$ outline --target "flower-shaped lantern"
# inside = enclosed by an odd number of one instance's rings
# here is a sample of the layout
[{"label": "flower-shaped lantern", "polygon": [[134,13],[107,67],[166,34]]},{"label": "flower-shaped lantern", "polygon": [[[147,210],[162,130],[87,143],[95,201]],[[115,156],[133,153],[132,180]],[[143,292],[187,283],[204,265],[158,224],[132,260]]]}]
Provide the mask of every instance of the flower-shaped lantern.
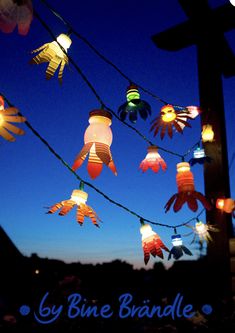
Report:
[{"label": "flower-shaped lantern", "polygon": [[78,223],[82,226],[84,221],[84,217],[89,217],[94,225],[99,228],[98,221],[99,219],[96,213],[91,207],[86,204],[88,198],[88,194],[81,189],[77,189],[73,191],[70,199],[59,202],[54,205],[49,209],[48,214],[52,214],[59,210],[60,210],[59,215],[63,216],[69,213],[73,208],[77,206],[77,210],[76,217]]},{"label": "flower-shaped lantern", "polygon": [[172,138],[173,134],[173,129],[182,134],[183,130],[182,125],[183,125],[187,127],[191,127],[191,125],[186,121],[189,119],[193,119],[193,118],[187,110],[188,109],[181,109],[181,107],[178,111],[176,106],[175,108],[173,105],[167,104],[161,108],[160,116],[159,116],[152,121],[152,125],[150,129],[150,131],[154,130],[154,136],[156,136],[160,130],[160,138],[163,139],[166,133],[167,133],[170,138]]},{"label": "flower-shaped lantern", "polygon": [[[35,53],[41,51],[41,52],[32,59],[31,59],[30,63],[33,64],[40,64],[45,62],[49,62],[49,64],[46,70],[46,79],[51,79],[52,77],[55,73],[59,67],[58,78],[61,84],[62,82],[63,71],[66,64],[68,64],[68,58],[66,54],[68,49],[70,46],[72,42],[69,36],[65,34],[61,34],[57,37],[57,41],[54,41],[50,43],[47,43],[43,45],[37,49],[32,51],[32,53]],[[61,45],[63,47],[63,51],[61,47]]]},{"label": "flower-shaped lantern", "polygon": [[122,121],[126,119],[127,115],[129,115],[129,119],[132,123],[136,123],[138,114],[139,114],[142,119],[146,120],[149,114],[150,116],[151,114],[151,108],[149,104],[145,101],[141,99],[140,98],[140,94],[136,85],[132,84],[127,88],[127,95],[126,93],[127,102],[126,102],[119,107],[118,112]]},{"label": "flower-shaped lantern", "polygon": [[168,252],[169,252],[169,250],[164,244],[158,235],[153,231],[151,226],[149,224],[145,224],[142,220],[141,225],[140,232],[142,236],[142,246],[144,254],[144,260],[145,264],[147,264],[150,258],[150,254],[154,257],[158,256],[159,257],[163,259],[163,254],[162,249],[163,249]]},{"label": "flower-shaped lantern", "polygon": [[204,196],[199,192],[195,191],[194,180],[193,174],[190,170],[190,165],[186,162],[182,162],[177,164],[177,171],[176,180],[178,189],[178,193],[174,194],[169,200],[165,206],[166,212],[170,209],[174,202],[173,210],[174,208],[174,212],[178,212],[182,207],[186,202],[189,208],[194,212],[198,209],[198,205],[197,200],[201,202],[206,209],[210,210],[211,206]]},{"label": "flower-shaped lantern", "polygon": [[0,30],[5,33],[12,33],[16,26],[18,26],[18,31],[20,35],[27,35],[30,28],[30,25],[33,19],[33,9],[31,0],[0,0]]},{"label": "flower-shaped lantern", "polygon": [[172,235],[172,238],[171,236],[173,246],[169,253],[168,260],[170,260],[173,255],[173,257],[176,261],[177,260],[183,256],[185,254],[191,256],[192,256],[192,254],[190,250],[186,247],[183,244],[182,238],[180,234],[174,234],[176,235]]},{"label": "flower-shaped lantern", "polygon": [[4,100],[2,96],[0,96],[0,136],[1,136],[5,139],[11,142],[14,142],[15,140],[14,136],[9,132],[11,132],[14,134],[19,135],[23,135],[25,132],[21,129],[10,123],[21,123],[26,121],[25,117],[19,116],[17,115],[19,111],[14,107],[10,107],[6,109],[4,109]]},{"label": "flower-shaped lantern", "polygon": [[84,139],[85,144],[80,152],[77,156],[72,167],[73,171],[74,170],[78,169],[82,164],[89,152],[88,166],[87,167],[89,175],[93,179],[97,177],[102,172],[103,163],[108,166],[115,175],[117,175],[116,167],[113,161],[111,153],[110,148],[112,141],[112,132],[110,128],[112,121],[112,116],[109,112],[102,109],[98,109],[90,112],[89,122],[90,124],[85,132]]},{"label": "flower-shaped lantern", "polygon": [[149,168],[152,169],[153,172],[157,173],[161,167],[163,171],[166,171],[167,167],[167,165],[165,161],[163,159],[158,152],[158,147],[156,146],[149,146],[148,148],[148,152],[145,158],[140,164],[139,168],[144,172],[146,172]]}]

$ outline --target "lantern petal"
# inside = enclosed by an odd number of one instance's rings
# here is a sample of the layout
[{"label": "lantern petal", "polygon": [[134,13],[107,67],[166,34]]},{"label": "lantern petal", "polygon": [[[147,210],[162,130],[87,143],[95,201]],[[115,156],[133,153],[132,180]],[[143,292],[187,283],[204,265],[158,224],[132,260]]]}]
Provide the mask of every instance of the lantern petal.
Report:
[{"label": "lantern petal", "polygon": [[188,195],[187,203],[189,208],[190,209],[194,212],[197,211],[198,207],[197,201],[192,194],[190,195]]},{"label": "lantern petal", "polygon": [[49,64],[46,70],[46,79],[48,80],[52,78],[60,64],[61,60],[57,57],[53,57],[49,63]]},{"label": "lantern petal", "polygon": [[202,193],[195,191],[194,195],[196,199],[197,198],[207,210],[211,210],[212,209],[212,205],[210,203],[205,197]]},{"label": "lantern petal", "polygon": [[[17,112],[19,112],[17,108],[13,107],[10,107],[4,110],[2,110],[1,109],[0,114],[4,115],[4,117],[5,119],[5,116],[9,116],[14,115],[19,113]],[[0,103],[0,105],[2,104],[4,107],[4,105],[5,104]]]},{"label": "lantern petal", "polygon": [[48,214],[53,214],[54,213],[63,207],[63,203],[61,202],[59,203],[54,204],[56,205],[51,206],[51,207],[47,213]]},{"label": "lantern petal", "polygon": [[181,194],[176,194],[176,198],[175,203],[173,207],[174,212],[178,212],[182,207],[186,200],[185,196]]},{"label": "lantern petal", "polygon": [[179,124],[178,125],[178,120],[174,121],[174,124],[176,131],[182,134],[183,132],[183,131]]},{"label": "lantern petal", "polygon": [[59,82],[62,83],[63,71],[66,63],[63,59],[61,62],[61,63],[58,75]]},{"label": "lantern petal", "polygon": [[102,143],[95,143],[95,148],[96,154],[101,161],[110,168],[112,172],[116,175],[117,173],[115,165],[112,159],[111,151],[109,146]]},{"label": "lantern petal", "polygon": [[81,226],[83,225],[85,216],[83,207],[79,206],[78,205],[76,216],[77,221]]},{"label": "lantern petal", "polygon": [[150,252],[148,246],[145,242],[142,242],[142,244],[144,255],[144,260],[146,266],[150,258]]},{"label": "lantern petal", "polygon": [[[191,128],[191,125],[186,121],[181,118],[177,118],[177,122],[182,123],[184,125],[186,126],[184,127],[188,127]],[[186,119],[186,116],[185,117]],[[182,129],[181,130],[182,132]]]},{"label": "lantern petal", "polygon": [[6,130],[2,127],[0,127],[0,135],[5,139],[11,142],[14,142],[16,139]]},{"label": "lantern petal", "polygon": [[10,131],[15,134],[19,135],[23,135],[25,133],[24,130],[21,129],[9,123],[6,122],[5,121],[3,126]]},{"label": "lantern petal", "polygon": [[182,251],[186,254],[190,256],[192,256],[193,255],[191,251],[186,247],[183,245],[181,245]]},{"label": "lantern petal", "polygon": [[75,202],[71,200],[65,200],[67,201],[63,201],[63,206],[60,212],[59,213],[60,216],[63,216],[69,213],[75,205]]},{"label": "lantern petal", "polygon": [[160,138],[163,139],[164,138],[167,126],[165,123],[162,125],[161,133],[160,134]]},{"label": "lantern petal", "polygon": [[99,227],[97,220],[99,220],[99,218],[96,213],[90,206],[86,205],[85,204],[86,208],[85,206],[86,212],[86,216],[88,216],[91,220],[93,224],[97,227]]},{"label": "lantern petal", "polygon": [[100,174],[102,170],[103,166],[102,162],[100,160],[98,161],[94,161],[94,160],[93,156],[91,160],[90,156],[91,158],[91,152],[89,155],[89,158],[87,166],[88,173],[92,179],[93,179],[97,178]]},{"label": "lantern petal", "polygon": [[21,116],[5,116],[5,110],[2,114],[4,115],[4,121],[8,122],[21,123],[26,121],[26,118],[25,118]]},{"label": "lantern petal", "polygon": [[168,201],[165,206],[164,209],[165,207],[165,212],[166,214],[167,210],[168,212],[171,207],[176,198],[177,194],[174,194]]},{"label": "lantern petal", "polygon": [[90,142],[90,143],[85,144],[80,152],[76,157],[74,163],[72,167],[73,170],[76,170],[81,166],[85,159],[93,144],[93,143]]},{"label": "lantern petal", "polygon": [[171,124],[167,124],[167,127],[168,135],[171,139],[173,135],[173,133],[172,125]]},{"label": "lantern petal", "polygon": [[137,111],[135,110],[133,110],[129,112],[129,119],[132,123],[136,123],[137,119]]},{"label": "lantern petal", "polygon": [[165,161],[164,162],[163,158],[160,158],[159,161],[159,163],[163,171],[166,171],[167,167],[167,165]]}]

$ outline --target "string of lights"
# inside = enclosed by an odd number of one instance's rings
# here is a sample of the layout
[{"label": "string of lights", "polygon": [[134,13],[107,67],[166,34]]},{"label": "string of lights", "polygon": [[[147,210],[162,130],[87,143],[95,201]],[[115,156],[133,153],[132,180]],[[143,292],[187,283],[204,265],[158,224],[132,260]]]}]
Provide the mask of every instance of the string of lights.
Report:
[{"label": "string of lights", "polygon": [[[82,78],[88,86],[98,101],[102,108],[104,108],[110,112],[113,116],[123,124],[129,128],[133,131],[151,146],[155,146],[155,144],[137,129],[122,119],[108,106],[105,103],[97,92],[93,85],[92,85],[90,81],[77,64],[72,57],[66,54],[69,60],[72,64],[78,73]],[[188,149],[186,153],[182,154],[173,151],[165,148],[161,146],[157,145],[158,149],[164,151],[164,152],[180,158],[182,160],[184,160],[187,155],[190,154],[194,147],[198,145],[198,140],[193,146]],[[54,33],[38,13],[34,10],[34,15],[48,32],[54,41],[57,41],[58,44],[64,53],[66,53],[63,47],[58,41]]]},{"label": "string of lights", "polygon": [[[132,210],[120,203],[116,201],[111,198],[106,194],[95,186],[89,182],[86,181],[79,176],[69,165],[55,150],[48,142],[45,138],[42,137],[39,133],[31,124],[27,119],[25,122],[25,124],[36,137],[41,141],[58,160],[75,176],[77,180],[78,180],[87,186],[91,188],[96,192],[105,198],[106,200],[127,212],[138,219],[149,223],[153,225],[164,227],[171,229],[182,227],[189,224],[189,223],[198,219],[204,211],[206,209],[202,208],[204,209],[196,216],[184,222],[174,226],[150,220],[144,217]],[[0,97],[1,95],[10,107],[14,107],[14,106],[11,102],[4,94],[0,92]],[[24,117],[24,116],[21,112],[17,112],[19,116]]]}]

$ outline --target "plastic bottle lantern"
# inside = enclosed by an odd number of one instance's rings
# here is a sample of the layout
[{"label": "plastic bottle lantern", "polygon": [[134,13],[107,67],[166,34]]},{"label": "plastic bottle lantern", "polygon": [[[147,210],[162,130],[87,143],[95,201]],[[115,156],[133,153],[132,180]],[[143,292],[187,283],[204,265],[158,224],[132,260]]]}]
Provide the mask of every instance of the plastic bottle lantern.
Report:
[{"label": "plastic bottle lantern", "polygon": [[87,167],[89,175],[93,179],[97,177],[102,172],[103,163],[108,166],[115,175],[117,175],[116,167],[112,159],[110,148],[112,141],[112,132],[110,128],[111,124],[112,116],[108,111],[102,110],[94,110],[90,112],[89,122],[90,124],[85,132],[84,139],[85,144],[80,152],[76,158],[72,167],[73,171],[77,169],[81,166],[89,152],[88,166]]},{"label": "plastic bottle lantern", "polygon": [[212,128],[212,125],[208,124],[204,125],[203,124],[202,134],[201,132],[202,136],[202,140],[204,143],[207,142],[213,142],[214,138],[214,132]]},{"label": "plastic bottle lantern", "polygon": [[216,208],[217,208],[227,213],[233,213],[235,210],[235,200],[234,200],[231,198],[219,198],[221,199],[217,199],[216,204]]},{"label": "plastic bottle lantern", "polygon": [[171,206],[174,202],[173,208],[175,212],[179,211],[186,202],[192,211],[196,211],[198,208],[197,199],[203,204],[206,209],[211,209],[211,205],[201,193],[196,191],[195,190],[193,173],[190,171],[190,167],[189,163],[185,162],[177,163],[177,171],[176,180],[178,189],[178,193],[174,194],[169,200],[165,206],[166,212],[170,209]]},{"label": "plastic bottle lantern", "polygon": [[161,167],[163,171],[166,171],[167,167],[167,165],[165,161],[163,159],[158,152],[158,147],[156,146],[149,146],[148,148],[148,152],[145,158],[140,164],[139,168],[142,169],[143,172],[146,172],[150,167],[155,173],[159,171],[160,167]]},{"label": "plastic bottle lantern", "polygon": [[173,246],[169,253],[168,260],[172,259],[171,258],[172,255],[174,259],[177,260],[185,254],[192,256],[192,254],[190,250],[186,247],[183,244],[183,242],[180,234],[176,234],[171,237]]},{"label": "plastic bottle lantern", "polygon": [[18,31],[20,35],[27,35],[30,28],[30,25],[33,19],[33,11],[32,4],[31,0],[0,0],[0,30],[5,33],[12,33],[15,28],[18,24]]},{"label": "plastic bottle lantern", "polygon": [[132,84],[127,88],[127,90],[126,97],[127,101],[119,107],[118,112],[122,121],[126,120],[127,115],[129,115],[129,120],[134,124],[137,120],[138,112],[140,116],[140,117],[145,120],[147,119],[148,115],[151,115],[151,108],[149,104],[145,101],[141,99],[140,98],[140,94],[136,85]]},{"label": "plastic bottle lantern", "polygon": [[234,7],[235,5],[235,0],[230,0],[230,2]]},{"label": "plastic bottle lantern", "polygon": [[[45,62],[45,60],[50,63],[49,64],[46,71],[46,79],[50,79],[55,73],[59,66],[60,66],[58,77],[58,78],[61,84],[62,82],[63,71],[66,63],[67,65],[68,63],[68,58],[66,54],[68,49],[71,45],[72,41],[71,41],[70,37],[64,34],[60,34],[57,38],[57,41],[52,41],[54,42],[44,44],[44,45],[37,49],[32,51],[32,53],[37,53],[35,52],[41,51],[40,53],[33,58],[30,62],[32,64],[40,64]],[[61,49],[61,45],[63,47],[64,51]]]},{"label": "plastic bottle lantern", "polygon": [[58,203],[52,206],[48,212],[50,214],[52,214],[59,210],[60,210],[59,214],[60,216],[64,216],[70,212],[76,205],[77,207],[77,213],[76,215],[77,221],[82,227],[84,220],[85,216],[90,218],[93,224],[97,227],[99,227],[98,223],[96,222],[100,219],[99,218],[96,213],[90,206],[86,205],[87,200],[88,198],[88,194],[84,191],[80,189],[77,189],[72,191],[71,197],[69,200],[65,200]]},{"label": "plastic bottle lantern", "polygon": [[186,113],[186,109],[182,109],[176,110],[177,108],[172,105],[168,104],[169,105],[164,105],[161,109],[160,116],[156,117],[151,123],[152,125],[150,129],[150,131],[154,130],[154,136],[156,136],[160,130],[160,138],[163,139],[166,133],[167,133],[170,138],[172,138],[173,134],[173,129],[182,134],[183,132],[183,127],[191,127],[191,125],[186,121],[189,119],[193,119],[188,111]]},{"label": "plastic bottle lantern", "polygon": [[26,121],[26,118],[17,115],[19,111],[14,107],[10,107],[6,109],[4,107],[4,100],[2,96],[0,96],[0,136],[1,136],[5,139],[11,142],[14,142],[15,140],[14,136],[11,133],[18,135],[23,135],[25,132],[21,129],[10,123],[21,123]]},{"label": "plastic bottle lantern", "polygon": [[163,259],[163,254],[162,249],[169,252],[168,248],[165,246],[159,236],[153,231],[151,226],[149,224],[145,224],[143,223],[140,229],[140,232],[142,236],[142,246],[144,253],[144,260],[145,264],[147,264],[150,258],[150,254],[154,257],[158,256],[159,257]]}]

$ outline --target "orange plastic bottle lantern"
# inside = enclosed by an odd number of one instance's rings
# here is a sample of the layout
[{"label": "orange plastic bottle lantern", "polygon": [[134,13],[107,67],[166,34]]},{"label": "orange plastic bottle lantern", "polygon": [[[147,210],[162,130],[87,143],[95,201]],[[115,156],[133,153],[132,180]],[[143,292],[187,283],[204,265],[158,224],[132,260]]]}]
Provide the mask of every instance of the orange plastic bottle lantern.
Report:
[{"label": "orange plastic bottle lantern", "polygon": [[90,206],[86,205],[86,203],[88,198],[88,194],[82,190],[79,189],[73,190],[73,191],[70,199],[59,202],[52,206],[48,212],[48,214],[52,214],[59,210],[60,210],[59,214],[60,216],[64,216],[70,212],[75,206],[77,206],[77,210],[76,217],[78,223],[82,226],[84,222],[84,217],[89,217],[94,225],[97,227],[99,227],[98,223],[99,219],[96,213]]},{"label": "orange plastic bottle lantern", "polygon": [[153,172],[157,173],[161,167],[163,171],[166,171],[167,167],[167,165],[165,161],[163,159],[158,152],[158,147],[156,146],[149,146],[148,148],[148,152],[145,158],[140,164],[139,168],[144,172],[146,172],[149,168],[152,169]]},{"label": "orange plastic bottle lantern", "polygon": [[85,144],[80,152],[76,158],[72,167],[73,171],[74,170],[78,169],[82,164],[89,152],[88,164],[87,167],[89,175],[93,179],[100,175],[101,171],[102,171],[103,163],[110,168],[113,173],[117,175],[116,167],[113,161],[111,153],[110,148],[112,141],[112,132],[110,127],[112,122],[112,115],[107,111],[100,109],[98,110],[94,110],[90,112],[89,122],[90,124],[85,132],[84,139]]},{"label": "orange plastic bottle lantern", "polygon": [[160,115],[151,122],[152,124],[150,131],[154,130],[154,136],[156,136],[160,130],[161,128],[160,137],[162,139],[163,139],[167,131],[169,137],[172,138],[173,134],[173,129],[182,134],[183,132],[182,124],[183,125],[187,127],[191,127],[191,126],[187,121],[187,119],[193,119],[189,112],[185,109],[181,109],[177,111],[176,109],[177,108],[170,104],[163,106],[161,109]]},{"label": "orange plastic bottle lantern", "polygon": [[174,202],[173,210],[174,208],[174,212],[178,212],[182,207],[186,202],[189,208],[194,212],[198,209],[198,205],[197,200],[201,202],[206,209],[210,210],[211,206],[204,196],[199,192],[195,191],[194,178],[193,174],[190,170],[190,165],[186,162],[182,162],[177,164],[177,171],[176,180],[178,189],[178,193],[174,194],[169,200],[165,206],[166,213],[170,208]]},{"label": "orange plastic bottle lantern", "polygon": [[144,260],[145,264],[147,264],[150,258],[150,254],[154,257],[158,256],[159,257],[163,259],[163,254],[162,249],[163,249],[168,252],[169,252],[169,250],[164,244],[158,235],[153,231],[151,226],[148,224],[146,224],[141,221],[142,227],[141,225],[140,232],[142,236],[142,246],[144,254]]},{"label": "orange plastic bottle lantern", "polygon": [[205,144],[205,142],[213,142],[214,138],[214,132],[212,128],[212,125],[206,124],[207,125],[203,125],[202,134],[201,132],[202,138],[202,140]]},{"label": "orange plastic bottle lantern", "polygon": [[23,135],[25,132],[21,129],[10,123],[21,123],[26,121],[26,119],[25,118],[21,116],[17,116],[18,112],[20,111],[14,107],[10,107],[6,109],[4,109],[4,100],[2,96],[0,96],[0,136],[1,136],[5,139],[11,142],[13,142],[16,140],[13,135],[8,132],[11,132],[17,135]]},{"label": "orange plastic bottle lantern", "polygon": [[235,210],[235,200],[234,200],[231,198],[219,198],[221,199],[217,199],[216,204],[216,208],[217,208],[227,213],[233,213],[234,216]]},{"label": "orange plastic bottle lantern", "polygon": [[[52,41],[54,42],[44,44],[44,45],[37,49],[32,51],[32,53],[35,53],[41,51],[41,52],[32,59],[31,58],[30,64],[40,64],[45,62],[49,62],[49,64],[46,70],[46,79],[51,79],[55,73],[59,66],[60,66],[58,74],[58,78],[61,84],[62,82],[63,71],[66,64],[68,64],[68,58],[66,54],[72,42],[69,36],[68,36],[64,34],[60,34],[57,38],[57,41]],[[63,51],[61,47],[61,45],[63,47]]]},{"label": "orange plastic bottle lantern", "polygon": [[18,24],[18,30],[19,34],[23,35],[27,35],[30,28],[30,25],[33,19],[33,11],[32,4],[31,0],[0,0],[0,30],[5,33],[12,33]]}]

